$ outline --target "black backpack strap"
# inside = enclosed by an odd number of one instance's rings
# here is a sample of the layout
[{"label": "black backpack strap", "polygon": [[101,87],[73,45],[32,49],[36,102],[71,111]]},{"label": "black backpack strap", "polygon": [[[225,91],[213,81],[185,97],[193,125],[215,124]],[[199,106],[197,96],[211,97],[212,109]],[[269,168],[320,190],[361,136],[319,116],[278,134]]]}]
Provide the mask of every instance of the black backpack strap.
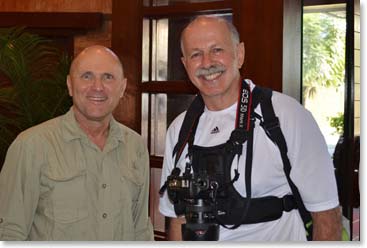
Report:
[{"label": "black backpack strap", "polygon": [[261,87],[262,95],[260,102],[260,104],[263,120],[260,124],[263,128],[270,139],[276,144],[280,151],[283,164],[283,168],[288,182],[295,199],[302,219],[307,232],[307,239],[312,241],[312,218],[310,213],[305,207],[299,192],[296,186],[293,182],[290,177],[291,165],[287,153],[288,152],[287,147],[286,141],[280,127],[279,119],[275,114],[272,103],[271,99],[272,95],[272,90],[270,89]]},{"label": "black backpack strap", "polygon": [[178,141],[175,146],[173,150],[172,156],[174,157],[176,154],[175,160],[175,167],[188,141],[190,136],[191,136],[193,127],[194,127],[204,110],[204,106],[205,106],[202,98],[200,94],[198,94],[193,101],[189,107],[187,111],[183,122],[179,133]]}]

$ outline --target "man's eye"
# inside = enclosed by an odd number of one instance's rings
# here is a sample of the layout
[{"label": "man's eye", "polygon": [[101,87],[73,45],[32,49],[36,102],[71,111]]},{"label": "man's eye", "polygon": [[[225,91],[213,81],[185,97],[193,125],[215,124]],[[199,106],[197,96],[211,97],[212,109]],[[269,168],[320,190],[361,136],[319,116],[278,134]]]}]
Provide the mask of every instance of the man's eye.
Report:
[{"label": "man's eye", "polygon": [[82,74],[81,78],[85,80],[89,80],[92,79],[92,74],[90,73],[86,73]]},{"label": "man's eye", "polygon": [[114,79],[114,76],[111,74],[104,74],[103,78],[106,80],[110,80]]},{"label": "man's eye", "polygon": [[213,53],[219,53],[223,51],[223,49],[221,48],[213,48],[212,52],[213,50]]},{"label": "man's eye", "polygon": [[191,54],[190,58],[195,59],[193,58],[198,58],[200,55],[200,53],[195,53]]}]

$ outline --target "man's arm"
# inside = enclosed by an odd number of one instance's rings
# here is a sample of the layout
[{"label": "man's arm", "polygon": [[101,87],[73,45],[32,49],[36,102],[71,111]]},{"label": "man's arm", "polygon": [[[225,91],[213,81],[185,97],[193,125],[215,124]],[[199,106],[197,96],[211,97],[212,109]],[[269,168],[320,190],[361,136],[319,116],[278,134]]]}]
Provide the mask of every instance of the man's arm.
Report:
[{"label": "man's arm", "polygon": [[14,240],[18,241],[27,239],[29,234],[39,198],[39,178],[40,170],[39,165],[43,162],[34,154],[40,154],[41,152],[37,150],[37,146],[31,143],[26,144],[17,138],[11,145],[8,150],[3,168],[0,175],[0,240]]},{"label": "man's arm", "polygon": [[136,208],[133,214],[134,214],[133,218],[135,222],[135,232],[136,232],[135,236],[136,240],[141,241],[150,241],[154,240],[153,227],[150,219],[148,215],[149,211],[148,207],[149,205],[149,175],[150,177],[149,170],[149,155],[147,149],[143,143],[141,148],[142,150],[137,163],[140,166],[144,167],[142,171],[144,183],[143,184],[138,199]]},{"label": "man's arm", "polygon": [[168,224],[166,232],[167,234],[167,239],[170,241],[180,241],[182,240],[181,227],[182,224],[185,224],[185,218],[183,217],[179,218],[168,218]]},{"label": "man's arm", "polygon": [[332,209],[324,211],[318,212],[311,212],[313,223],[313,241],[336,241],[341,240],[341,233],[342,229],[340,208],[338,207]]}]

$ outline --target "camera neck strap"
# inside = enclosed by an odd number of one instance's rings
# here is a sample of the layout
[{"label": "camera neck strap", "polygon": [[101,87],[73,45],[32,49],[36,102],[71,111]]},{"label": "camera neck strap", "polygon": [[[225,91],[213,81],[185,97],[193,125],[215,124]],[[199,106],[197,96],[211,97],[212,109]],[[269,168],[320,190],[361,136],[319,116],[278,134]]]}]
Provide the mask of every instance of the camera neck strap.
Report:
[{"label": "camera neck strap", "polygon": [[238,128],[242,130],[249,131],[251,123],[250,124],[251,116],[252,97],[252,93],[250,87],[250,85],[245,81],[247,80],[242,80],[241,87],[239,92],[237,109],[236,122],[236,129]]},{"label": "camera neck strap", "polygon": [[250,85],[243,79],[239,93],[237,109],[236,120],[236,125],[235,130],[232,131],[230,139],[227,142],[234,148],[237,155],[237,169],[235,169],[235,178],[230,182],[233,183],[239,178],[238,168],[240,156],[242,155],[243,143],[247,140],[246,154],[245,171],[245,177],[246,195],[247,201],[241,218],[238,218],[238,222],[232,226],[228,226],[224,224],[217,220],[219,224],[228,229],[235,229],[240,226],[245,219],[249,211],[250,206],[251,202],[251,179],[252,171],[253,149],[253,134],[255,119],[252,113],[258,102],[257,95],[258,97],[258,92],[255,87],[251,93]]},{"label": "camera neck strap", "polygon": [[[253,94],[251,91],[249,83],[245,79],[241,81],[241,86],[239,90],[237,107],[235,128],[232,132],[230,138],[226,143],[228,148],[232,150],[236,156],[237,154],[237,167],[235,170],[235,177],[229,182],[232,184],[239,179],[239,174],[238,169],[240,156],[242,155],[243,143],[247,141],[245,172],[246,194],[247,198],[251,198],[251,180],[252,168],[253,146],[253,133],[255,118],[252,116],[253,108],[258,103],[257,94],[255,95],[255,99],[253,99]],[[200,95],[200,98],[196,98],[187,111],[185,118],[180,131],[179,137],[185,137],[185,142],[178,142],[174,150],[177,150],[175,162],[175,167],[186,143],[188,144],[188,153],[187,155],[190,162],[186,164],[185,172],[190,173],[192,161],[192,149],[195,135],[201,114],[202,114],[204,109],[197,105],[204,103]],[[186,133],[186,136],[181,133],[184,129]],[[188,117],[191,118],[191,122],[187,121]],[[256,86],[253,90],[257,93]],[[176,147],[181,143],[181,148]],[[193,110],[193,106],[197,109]]]},{"label": "camera neck strap", "polygon": [[[238,180],[239,175],[238,171],[239,159],[242,154],[242,150],[243,144],[246,140],[250,140],[248,143],[252,142],[252,135],[249,135],[253,132],[254,120],[252,117],[252,110],[253,95],[251,91],[249,83],[245,79],[242,80],[240,90],[239,88],[238,101],[236,115],[235,129],[232,132],[230,138],[227,143],[229,143],[235,150],[237,157],[237,169],[235,169],[235,178],[231,181],[232,183]],[[247,158],[250,153],[250,158],[246,159],[246,165],[248,164],[248,160],[252,160],[252,149],[249,154],[248,148],[246,152]]]}]

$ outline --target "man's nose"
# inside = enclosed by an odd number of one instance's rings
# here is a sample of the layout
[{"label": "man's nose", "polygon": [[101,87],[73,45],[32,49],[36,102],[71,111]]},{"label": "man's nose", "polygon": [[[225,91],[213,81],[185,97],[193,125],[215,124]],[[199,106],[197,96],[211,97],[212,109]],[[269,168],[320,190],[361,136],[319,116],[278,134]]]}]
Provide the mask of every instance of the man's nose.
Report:
[{"label": "man's nose", "polygon": [[92,89],[99,90],[103,90],[104,86],[104,85],[101,79],[97,78],[96,78],[93,83],[92,87],[94,88]]},{"label": "man's nose", "polygon": [[213,64],[213,62],[210,54],[208,54],[204,53],[202,57],[202,67],[207,68],[211,67]]}]

